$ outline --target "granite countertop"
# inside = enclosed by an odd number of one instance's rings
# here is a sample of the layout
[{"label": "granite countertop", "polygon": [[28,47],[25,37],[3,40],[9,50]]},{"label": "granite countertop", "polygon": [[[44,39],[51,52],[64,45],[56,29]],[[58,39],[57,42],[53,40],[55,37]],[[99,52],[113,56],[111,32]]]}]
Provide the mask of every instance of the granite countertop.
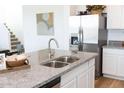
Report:
[{"label": "granite countertop", "polygon": [[124,49],[124,41],[109,41],[107,45],[103,46],[103,48],[107,48],[116,49]]},{"label": "granite countertop", "polygon": [[107,48],[116,49],[124,49],[124,46],[118,46],[110,45],[106,45],[104,46],[103,47],[103,48]]},{"label": "granite countertop", "polygon": [[43,50],[30,53],[26,54],[28,57],[31,67],[31,68],[18,71],[10,72],[8,73],[0,74],[0,87],[3,88],[7,87],[8,88],[12,88],[10,87],[17,88],[25,88],[38,87],[45,84],[50,81],[60,76],[61,76],[74,68],[80,65],[97,56],[97,53],[79,52],[76,54],[71,54],[73,53],[69,51],[59,50],[55,50],[55,55],[53,59],[64,55],[74,55],[80,58],[80,60],[78,60],[78,61],[61,68],[53,68],[40,65],[41,63],[49,60],[48,57],[48,50],[46,49],[47,50]]}]

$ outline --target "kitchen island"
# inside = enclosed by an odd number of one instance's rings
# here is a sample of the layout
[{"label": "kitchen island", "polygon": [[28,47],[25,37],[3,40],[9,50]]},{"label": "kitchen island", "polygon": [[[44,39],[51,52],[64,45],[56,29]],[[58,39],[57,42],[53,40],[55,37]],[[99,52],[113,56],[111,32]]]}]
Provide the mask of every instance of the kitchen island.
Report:
[{"label": "kitchen island", "polygon": [[[7,87],[8,88],[26,88],[39,87],[45,84],[58,77],[63,77],[60,79],[64,80],[63,79],[66,75],[68,73],[74,69],[81,66],[82,65],[88,62],[90,63],[90,60],[95,59],[95,58],[97,55],[96,53],[84,52],[79,52],[76,54],[72,53],[71,51],[59,50],[54,50],[55,52],[55,54],[53,58],[51,59],[57,58],[61,56],[68,55],[72,55],[76,56],[80,59],[75,62],[61,68],[54,68],[41,65],[41,63],[48,61],[49,59],[48,55],[49,53],[48,49],[46,49],[44,50],[38,51],[30,53],[27,53],[26,56],[27,56],[31,66],[31,68],[18,71],[11,72],[2,74],[0,74],[0,87],[3,88]],[[62,81],[62,83],[63,85],[65,81]]]}]

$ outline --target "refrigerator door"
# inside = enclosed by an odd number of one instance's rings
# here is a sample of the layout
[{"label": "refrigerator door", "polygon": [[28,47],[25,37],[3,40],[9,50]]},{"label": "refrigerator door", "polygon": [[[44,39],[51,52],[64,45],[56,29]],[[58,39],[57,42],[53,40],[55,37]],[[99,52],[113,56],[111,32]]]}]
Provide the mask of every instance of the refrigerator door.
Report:
[{"label": "refrigerator door", "polygon": [[83,29],[84,38],[83,39],[84,41],[82,42],[86,43],[97,44],[98,42],[98,35],[99,21],[99,16],[97,15],[84,15],[86,16],[81,16],[81,25]]},{"label": "refrigerator door", "polygon": [[86,52],[96,52],[97,54],[98,50],[98,44],[93,44],[89,43],[91,44],[84,43],[83,46],[83,51]]},{"label": "refrigerator door", "polygon": [[83,44],[83,51],[88,52],[93,52],[98,53],[98,55],[95,60],[95,72],[96,78],[102,75],[102,46],[98,46],[98,44],[85,44],[87,43]]}]

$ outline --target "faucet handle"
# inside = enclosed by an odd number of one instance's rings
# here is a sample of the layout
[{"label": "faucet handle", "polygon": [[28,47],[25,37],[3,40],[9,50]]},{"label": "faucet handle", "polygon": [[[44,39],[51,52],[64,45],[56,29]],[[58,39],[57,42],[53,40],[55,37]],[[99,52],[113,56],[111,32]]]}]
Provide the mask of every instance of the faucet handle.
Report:
[{"label": "faucet handle", "polygon": [[55,52],[51,52],[50,54],[49,52],[49,59],[53,58],[55,54]]}]

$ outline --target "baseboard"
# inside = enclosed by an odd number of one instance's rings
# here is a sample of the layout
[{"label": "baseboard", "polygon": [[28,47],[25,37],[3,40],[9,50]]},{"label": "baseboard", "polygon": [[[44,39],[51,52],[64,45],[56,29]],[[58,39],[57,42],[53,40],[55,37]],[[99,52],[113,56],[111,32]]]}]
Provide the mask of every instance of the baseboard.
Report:
[{"label": "baseboard", "polygon": [[103,74],[103,78],[104,77],[115,79],[120,80],[124,80],[124,77],[120,76],[116,76],[107,74]]}]

